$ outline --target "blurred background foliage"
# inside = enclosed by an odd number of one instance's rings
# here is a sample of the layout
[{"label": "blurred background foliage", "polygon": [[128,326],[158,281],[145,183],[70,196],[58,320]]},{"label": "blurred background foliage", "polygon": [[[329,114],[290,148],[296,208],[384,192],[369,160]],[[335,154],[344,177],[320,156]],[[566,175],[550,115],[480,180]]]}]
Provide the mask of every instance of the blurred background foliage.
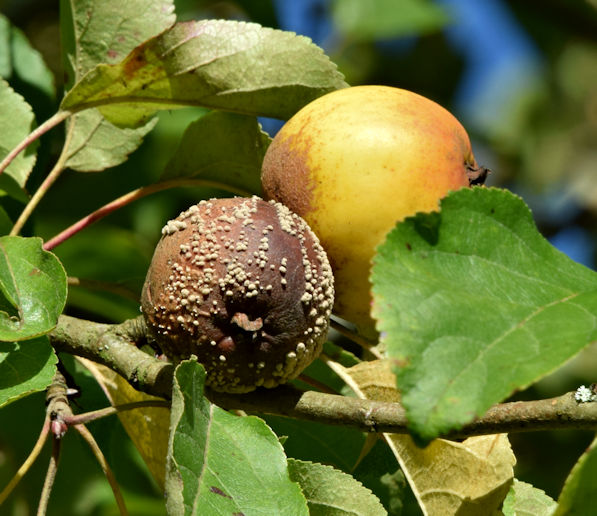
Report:
[{"label": "blurred background foliage", "polygon": [[[488,184],[505,187],[520,194],[532,209],[541,231],[552,243],[575,260],[593,268],[597,265],[597,2],[593,0],[312,0],[250,0],[228,1],[175,0],[178,19],[223,18],[252,21],[310,36],[336,62],[350,84],[384,84],[414,90],[440,103],[455,113],[469,132],[477,160],[493,171]],[[74,286],[70,288],[68,313],[98,320],[119,321],[138,314],[138,293],[163,223],[200,198],[228,193],[202,189],[182,189],[154,195],[121,209],[55,249],[70,275],[86,280],[111,282],[128,292],[128,296]],[[105,203],[133,189],[157,180],[175,151],[185,127],[205,111],[191,108],[161,113],[156,128],[126,163],[101,173],[66,172],[43,201],[24,233],[48,238]],[[54,77],[28,82],[30,67],[4,66],[0,60],[0,74],[33,106],[39,123],[52,115],[62,94],[63,70],[61,60],[58,0],[0,0],[0,10],[26,37],[43,57]],[[537,434],[511,436],[518,457],[517,476],[557,496],[567,473],[592,436],[582,432],[545,432]],[[75,435],[69,435],[50,514],[114,514],[116,509],[97,465]],[[90,426],[111,459],[133,514],[163,514],[160,495],[119,423],[115,419]],[[0,411],[0,483],[4,485],[32,447],[43,417],[42,395],[34,395]],[[596,378],[597,360],[594,347],[557,373],[515,397],[519,399],[553,396]],[[31,514],[37,503],[47,458],[47,454],[27,477],[10,507],[14,515]],[[57,158],[64,134],[58,128],[42,138],[36,167],[27,185],[31,193],[37,188]],[[86,411],[105,404],[103,396],[73,363],[71,369],[78,383],[87,386],[79,403]],[[14,220],[23,206],[16,200],[6,200],[5,207]],[[273,136],[282,121],[262,120],[264,128]]]}]

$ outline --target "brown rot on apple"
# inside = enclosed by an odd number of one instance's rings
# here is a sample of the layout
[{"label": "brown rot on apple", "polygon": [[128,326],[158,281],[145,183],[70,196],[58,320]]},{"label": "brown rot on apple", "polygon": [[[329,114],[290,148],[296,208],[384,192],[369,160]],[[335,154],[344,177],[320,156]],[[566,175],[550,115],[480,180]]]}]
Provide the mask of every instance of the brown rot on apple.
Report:
[{"label": "brown rot on apple", "polygon": [[327,257],[317,238],[303,219],[281,204],[254,198],[212,199],[193,206],[165,225],[150,266],[142,292],[142,310],[149,330],[165,354],[175,363],[193,355],[207,368],[206,384],[215,390],[227,392],[247,392],[259,386],[272,387],[293,379],[318,356],[326,337],[334,296],[334,281]]}]

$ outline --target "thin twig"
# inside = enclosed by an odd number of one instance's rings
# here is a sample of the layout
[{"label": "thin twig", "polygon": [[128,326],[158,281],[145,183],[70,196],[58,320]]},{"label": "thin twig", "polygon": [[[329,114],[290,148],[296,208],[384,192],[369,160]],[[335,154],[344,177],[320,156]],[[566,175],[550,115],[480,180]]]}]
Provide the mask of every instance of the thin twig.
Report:
[{"label": "thin twig", "polygon": [[0,494],[0,506],[5,501],[14,489],[29,470],[38,457],[49,435],[50,423],[49,416],[46,416],[43,426],[37,441],[29,455],[9,483]]},{"label": "thin twig", "polygon": [[59,157],[54,166],[29,201],[15,223],[9,235],[15,236],[19,234],[22,228],[34,210],[45,195],[64,170],[67,161],[69,156],[68,151],[72,135],[72,131],[68,131]]},{"label": "thin twig", "polygon": [[114,211],[127,205],[134,201],[154,193],[173,188],[182,187],[209,187],[216,188],[228,191],[236,195],[245,196],[251,196],[250,192],[216,181],[202,179],[182,178],[156,183],[136,189],[110,202],[73,224],[45,243],[44,250],[51,250],[78,232],[113,212]]},{"label": "thin twig", "polygon": [[14,148],[10,151],[0,163],[0,174],[5,170],[19,153],[36,140],[51,129],[55,127],[69,117],[72,113],[71,111],[61,110],[55,114],[35,129],[28,135]]},{"label": "thin twig", "polygon": [[112,489],[119,511],[122,516],[127,516],[128,514],[122,495],[117,482],[101,450],[89,430],[83,425],[73,425],[90,447],[92,451],[99,463]]},{"label": "thin twig", "polygon": [[53,449],[41,494],[37,512],[37,516],[45,516],[47,509],[57,470],[60,456],[61,446],[61,440],[53,436]]},{"label": "thin twig", "polygon": [[170,403],[164,400],[145,400],[143,401],[133,402],[105,408],[71,416],[63,420],[70,426],[84,424],[109,416],[122,412],[139,408],[152,407],[170,408]]},{"label": "thin twig", "polygon": [[21,213],[10,232],[11,237],[19,234],[22,228],[36,207],[52,185],[60,175],[64,169],[63,164],[59,160],[55,165],[42,184],[36,191],[27,204]]}]

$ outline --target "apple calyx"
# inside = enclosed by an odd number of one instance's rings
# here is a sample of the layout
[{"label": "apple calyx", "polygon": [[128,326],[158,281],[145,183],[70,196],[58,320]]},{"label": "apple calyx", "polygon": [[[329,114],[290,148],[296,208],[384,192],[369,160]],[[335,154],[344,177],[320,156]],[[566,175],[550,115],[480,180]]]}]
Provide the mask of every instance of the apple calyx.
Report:
[{"label": "apple calyx", "polygon": [[470,186],[478,185],[482,185],[486,182],[487,177],[492,171],[486,167],[480,166],[475,167],[473,164],[465,163],[466,172],[469,182]]}]

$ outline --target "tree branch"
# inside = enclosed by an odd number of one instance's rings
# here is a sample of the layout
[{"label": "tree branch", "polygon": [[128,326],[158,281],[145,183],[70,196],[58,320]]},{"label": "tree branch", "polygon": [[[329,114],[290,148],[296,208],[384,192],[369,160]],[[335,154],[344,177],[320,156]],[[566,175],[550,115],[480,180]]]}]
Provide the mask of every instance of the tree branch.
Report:
[{"label": "tree branch", "polygon": [[[302,392],[287,384],[273,389],[262,389],[246,394],[230,394],[207,391],[206,395],[214,403],[226,409],[238,409],[250,413],[278,415],[329,424],[349,426],[371,432],[408,433],[407,421],[403,407],[397,403],[367,400],[313,391]],[[107,366],[121,375],[139,391],[170,399],[174,365],[154,358],[133,345],[146,342],[146,329],[142,316],[117,325],[95,323],[67,316],[61,316],[57,327],[49,337],[56,350],[82,356]],[[532,401],[503,403],[492,407],[484,416],[445,436],[449,439],[489,434],[561,429],[597,429],[597,402],[578,403],[571,392],[555,398]]]},{"label": "tree branch", "polygon": [[143,343],[146,339],[146,328],[142,317],[131,319],[117,325],[97,323],[63,315],[59,319],[58,325],[50,335],[51,343],[57,351],[62,351],[86,358],[107,366],[122,376],[136,389],[153,395],[169,399],[171,394],[174,366],[170,363],[158,360],[137,348],[135,344]]}]

